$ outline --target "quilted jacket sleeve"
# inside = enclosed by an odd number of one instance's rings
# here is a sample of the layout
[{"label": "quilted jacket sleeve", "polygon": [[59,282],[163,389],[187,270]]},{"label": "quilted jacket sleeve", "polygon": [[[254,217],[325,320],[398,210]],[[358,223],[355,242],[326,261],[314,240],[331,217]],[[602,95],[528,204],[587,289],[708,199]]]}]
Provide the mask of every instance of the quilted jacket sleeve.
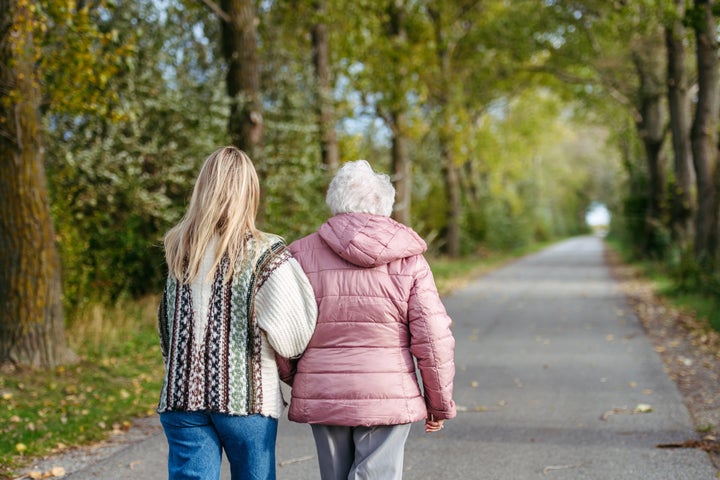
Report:
[{"label": "quilted jacket sleeve", "polygon": [[417,259],[415,279],[409,298],[408,313],[411,338],[411,352],[416,358],[422,381],[428,413],[439,419],[448,419],[456,416],[456,407],[452,398],[455,369],[454,364],[454,348],[455,342],[450,328],[452,322],[441,301],[429,265],[421,254]]}]

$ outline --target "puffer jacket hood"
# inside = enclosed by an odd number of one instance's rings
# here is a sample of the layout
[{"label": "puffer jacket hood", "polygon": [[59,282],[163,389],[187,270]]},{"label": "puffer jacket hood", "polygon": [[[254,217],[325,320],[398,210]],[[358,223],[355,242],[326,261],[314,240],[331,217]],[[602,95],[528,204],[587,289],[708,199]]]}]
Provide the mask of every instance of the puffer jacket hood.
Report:
[{"label": "puffer jacket hood", "polygon": [[413,230],[390,218],[382,216],[362,213],[347,213],[335,215],[320,227],[318,234],[338,256],[355,265],[362,267],[374,267],[387,264],[393,261],[424,253],[427,248],[425,241]]}]

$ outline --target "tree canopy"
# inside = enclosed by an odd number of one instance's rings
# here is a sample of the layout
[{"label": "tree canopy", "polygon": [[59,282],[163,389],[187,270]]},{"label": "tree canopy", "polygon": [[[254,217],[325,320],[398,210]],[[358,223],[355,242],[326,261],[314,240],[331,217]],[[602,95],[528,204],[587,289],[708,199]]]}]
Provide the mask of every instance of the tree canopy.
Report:
[{"label": "tree canopy", "polygon": [[[612,1],[500,0],[272,0],[260,3],[249,0],[72,0],[0,0],[0,13],[5,21],[3,94],[0,133],[8,142],[1,162],[13,162],[13,109],[23,97],[21,76],[31,74],[37,94],[38,147],[34,156],[46,169],[53,234],[59,254],[64,308],[70,312],[82,305],[157,292],[165,274],[161,246],[163,234],[182,215],[200,164],[213,149],[230,142],[249,150],[261,174],[263,191],[261,227],[292,240],[315,230],[329,216],[324,203],[325,188],[337,163],[363,158],[393,177],[398,194],[395,217],[416,229],[428,242],[431,252],[462,255],[493,248],[506,248],[586,232],[585,211],[599,201],[612,209],[614,230],[642,255],[699,262],[710,276],[719,255],[717,148],[717,65],[704,63],[717,56],[715,37],[717,2],[673,0]],[[32,58],[25,73],[16,59]],[[3,198],[8,212],[19,200]],[[693,104],[688,91],[699,92]]]}]

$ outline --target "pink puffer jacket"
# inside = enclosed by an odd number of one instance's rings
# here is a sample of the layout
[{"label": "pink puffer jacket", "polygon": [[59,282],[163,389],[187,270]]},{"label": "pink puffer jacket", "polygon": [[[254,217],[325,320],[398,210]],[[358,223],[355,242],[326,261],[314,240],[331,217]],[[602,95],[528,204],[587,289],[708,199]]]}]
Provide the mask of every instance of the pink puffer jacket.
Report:
[{"label": "pink puffer jacket", "polygon": [[[428,264],[422,255],[427,245],[413,230],[387,217],[353,213],[333,216],[317,232],[291,244],[290,249],[305,271],[314,289],[319,309],[316,329],[305,353],[295,364],[281,365],[281,376],[293,386],[289,417],[294,422],[349,426],[395,425],[423,420],[430,414],[440,419],[454,418],[456,411],[452,397],[454,370],[453,352],[454,340],[450,328],[451,322],[440,299]],[[422,380],[424,395],[418,383],[413,356],[417,361]]]}]

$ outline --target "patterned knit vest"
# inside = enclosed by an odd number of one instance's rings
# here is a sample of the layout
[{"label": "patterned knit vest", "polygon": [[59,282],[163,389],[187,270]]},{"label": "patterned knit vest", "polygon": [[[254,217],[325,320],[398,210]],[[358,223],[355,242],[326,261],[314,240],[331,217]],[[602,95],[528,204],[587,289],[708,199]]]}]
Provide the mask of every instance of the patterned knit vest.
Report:
[{"label": "patterned knit vest", "polygon": [[[274,238],[272,244],[258,245],[251,236],[246,246],[245,260],[239,259],[231,282],[223,282],[230,264],[227,255],[222,259],[214,277],[207,322],[203,341],[197,342],[195,336],[204,334],[194,330],[191,285],[180,283],[172,274],[168,277],[159,310],[159,330],[165,358],[165,376],[157,411],[195,411],[202,410],[237,415],[262,414],[263,399],[261,365],[262,333],[254,318],[253,305],[254,294],[275,268],[290,258],[284,243]],[[258,257],[254,254],[257,248],[265,251]],[[260,258],[253,263],[249,258]],[[199,343],[199,348],[192,347]]]}]

